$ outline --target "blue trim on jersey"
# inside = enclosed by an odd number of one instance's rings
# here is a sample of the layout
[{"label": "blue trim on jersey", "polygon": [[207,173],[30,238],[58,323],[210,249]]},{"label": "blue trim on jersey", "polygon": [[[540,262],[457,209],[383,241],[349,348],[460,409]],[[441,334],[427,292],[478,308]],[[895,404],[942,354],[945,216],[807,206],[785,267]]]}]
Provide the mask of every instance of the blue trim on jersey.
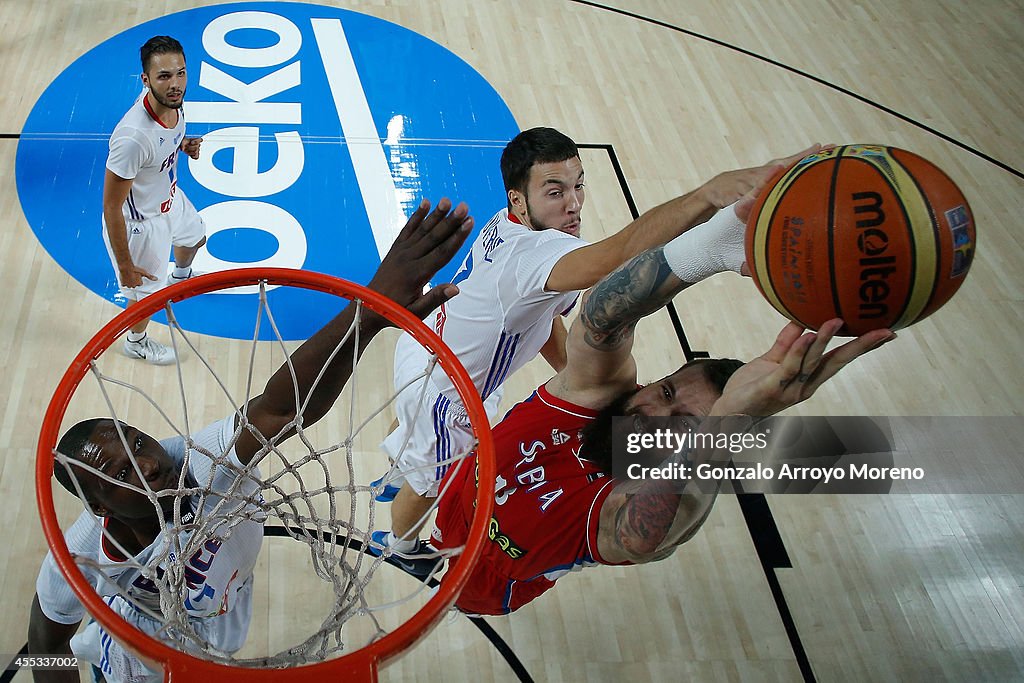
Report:
[{"label": "blue trim on jersey", "polygon": [[510,606],[511,602],[512,587],[517,581],[511,578],[508,583],[506,588],[505,595],[502,601],[502,608],[505,615],[511,612]]},{"label": "blue trim on jersey", "polygon": [[507,333],[503,330],[500,336],[490,363],[487,376],[481,394],[482,399],[486,399],[488,395],[488,389],[492,386],[492,382],[496,366],[500,359],[501,353],[507,338]]},{"label": "blue trim on jersey", "polygon": [[135,202],[132,189],[129,189],[129,193],[126,201],[126,205],[128,206],[131,218],[134,220],[139,221],[143,220],[143,217],[139,211],[135,208]]},{"label": "blue trim on jersey", "polygon": [[[110,657],[109,650],[112,642],[112,638],[106,630],[98,624],[100,632],[100,644],[101,654],[99,667],[105,676],[113,674],[112,668],[110,664]],[[108,606],[112,607],[115,596],[110,596],[105,600]]]},{"label": "blue trim on jersey", "polygon": [[582,557],[576,559],[573,563],[560,565],[555,566],[542,571],[527,579],[524,580],[528,582],[540,578],[544,578],[546,574],[559,571],[573,571],[574,568],[578,567],[582,568],[587,566],[587,563],[598,564],[592,557],[585,553]]},{"label": "blue trim on jersey", "polygon": [[495,352],[481,396],[486,399],[495,389],[501,385],[507,376],[519,342],[521,335],[508,336],[507,332],[503,331]]},{"label": "blue trim on jersey", "polygon": [[451,400],[442,395],[436,399],[432,410],[433,423],[436,443],[435,444],[435,476],[437,481],[441,480],[447,471],[450,451],[450,438],[445,424],[445,420]]}]

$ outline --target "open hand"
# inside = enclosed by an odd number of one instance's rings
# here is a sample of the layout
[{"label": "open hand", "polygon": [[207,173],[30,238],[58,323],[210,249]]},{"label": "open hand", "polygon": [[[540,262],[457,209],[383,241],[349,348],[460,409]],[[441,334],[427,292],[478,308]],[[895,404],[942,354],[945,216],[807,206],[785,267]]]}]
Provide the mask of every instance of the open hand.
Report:
[{"label": "open hand", "polygon": [[855,359],[895,338],[896,334],[887,329],[873,330],[826,353],[827,345],[844,324],[841,319],[832,319],[822,325],[818,332],[808,332],[799,324],[791,322],[779,334],[772,348],[766,353],[741,367],[729,380],[722,395],[712,409],[712,415],[746,414],[761,417],[769,416],[807,399],[826,381]]},{"label": "open hand", "polygon": [[466,204],[462,203],[452,210],[450,201],[443,197],[431,213],[430,202],[424,199],[401,231],[370,283],[369,287],[389,297],[422,318],[456,294],[459,288],[449,284],[436,287],[424,294],[423,288],[441,267],[447,264],[462,245],[473,227],[473,218],[469,216]]},{"label": "open hand", "polygon": [[780,167],[787,168],[806,156],[833,145],[823,146],[816,143],[792,155],[775,159],[763,165],[721,173],[709,181],[701,188],[709,202],[720,209],[734,203],[752,192],[760,189],[774,174]]}]

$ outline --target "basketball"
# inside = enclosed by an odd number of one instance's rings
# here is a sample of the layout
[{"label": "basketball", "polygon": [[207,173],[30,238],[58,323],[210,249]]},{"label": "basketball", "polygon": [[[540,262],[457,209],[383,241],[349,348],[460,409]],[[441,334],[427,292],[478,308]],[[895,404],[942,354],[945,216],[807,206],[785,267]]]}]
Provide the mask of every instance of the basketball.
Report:
[{"label": "basketball", "polygon": [[909,151],[881,145],[858,144],[841,146],[807,156],[768,182],[757,200],[748,219],[745,245],[748,268],[759,291],[779,312],[813,330],[825,322],[838,316],[846,323],[840,334],[856,336],[877,328],[901,329],[929,316],[947,302],[962,285],[970,267],[976,244],[975,226],[969,205],[955,183],[932,163]]}]

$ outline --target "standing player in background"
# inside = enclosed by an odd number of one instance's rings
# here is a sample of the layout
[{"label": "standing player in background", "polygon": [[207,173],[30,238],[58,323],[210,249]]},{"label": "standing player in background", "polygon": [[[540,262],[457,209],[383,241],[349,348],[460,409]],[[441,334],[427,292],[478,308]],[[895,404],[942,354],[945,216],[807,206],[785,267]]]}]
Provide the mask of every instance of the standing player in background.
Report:
[{"label": "standing player in background", "polygon": [[[360,316],[358,333],[350,334],[357,308],[349,305],[292,353],[267,382],[263,392],[222,419],[194,433],[188,443],[182,435],[158,441],[132,426],[103,418],[87,419],[66,430],[57,447],[70,464],[55,459],[54,475],[65,488],[76,494],[76,479],[88,506],[65,535],[71,553],[103,566],[102,572],[83,564],[81,568],[110,606],[138,629],[158,637],[165,624],[143,613],[135,603],[150,609],[150,615],[160,613],[160,594],[138,568],[167,569],[153,566],[179,538],[180,546],[200,549],[183,563],[189,580],[183,600],[192,626],[215,650],[232,653],[244,645],[251,617],[252,575],[263,537],[262,512],[250,497],[259,496],[258,471],[246,469],[255,457],[294,435],[297,406],[302,406],[302,425],[311,426],[330,410],[353,371],[354,361],[388,321],[366,309]],[[471,232],[472,220],[464,203],[453,209],[450,201],[442,199],[432,213],[426,200],[410,218],[367,286],[389,297],[421,317],[458,292],[453,285],[440,286],[424,294],[424,285],[453,257]],[[75,654],[99,667],[107,681],[163,681],[163,673],[151,671],[93,621],[75,635],[86,612],[57,567],[51,552],[43,562],[36,585],[29,626],[29,652],[39,655]],[[79,681],[78,671],[34,670],[35,681]],[[190,538],[196,528],[213,530],[208,538]],[[176,499],[180,501],[181,527],[174,526]],[[151,501],[146,492],[164,494]]]},{"label": "standing player in background", "polygon": [[[110,138],[103,193],[103,214],[104,240],[128,307],[162,287],[191,277],[191,264],[198,249],[205,244],[205,225],[192,204],[177,187],[177,163],[179,150],[198,160],[202,138],[185,137],[185,122],[182,106],[187,83],[185,56],[181,43],[168,36],[154,36],[139,49],[142,66],[141,80],[147,89],[116,126]],[[130,329],[123,347],[126,355],[159,365],[175,362],[174,350],[151,339],[146,331],[149,322],[148,318]],[[175,269],[167,276],[168,257],[173,244]]]},{"label": "standing player in background", "polygon": [[[552,587],[567,572],[598,564],[636,564],[662,560],[695,535],[710,513],[720,482],[656,479],[629,481],[612,477],[612,419],[630,415],[642,430],[650,417],[722,417],[700,423],[708,435],[739,434],[751,429],[755,418],[772,415],[807,398],[848,363],[896,337],[887,329],[873,330],[826,353],[827,345],[842,326],[842,320],[828,320],[815,334],[789,322],[768,352],[745,365],[730,359],[698,359],[648,386],[637,387],[637,366],[632,354],[634,327],[640,319],[660,309],[685,288],[721,271],[743,272],[745,224],[753,198],[717,213],[710,221],[663,245],[638,256],[585,293],[580,313],[568,334],[566,366],[527,399],[515,406],[493,430],[497,470],[495,482],[476,482],[474,467],[460,467],[441,485],[448,489],[438,508],[434,540],[443,549],[464,544],[478,486],[495,487],[495,505],[486,546],[456,604],[464,613],[502,615],[522,607]],[[700,463],[728,464],[732,452],[683,448],[672,462],[695,472]]]},{"label": "standing player in background", "polygon": [[[580,239],[581,212],[585,197],[584,170],[575,142],[552,128],[534,128],[518,134],[503,150],[501,168],[508,204],[484,226],[453,281],[462,293],[427,319],[467,369],[489,412],[495,411],[499,395],[495,393],[507,377],[541,352],[557,372],[564,367],[566,329],[559,317],[568,313],[579,294],[635,255],[671,239],[706,220],[764,182],[776,163],[723,173],[693,191],[650,210],[615,235],[591,245]],[[398,425],[382,444],[401,477],[384,477],[403,481],[392,506],[392,530],[375,532],[374,541],[393,550],[390,560],[416,575],[428,574],[436,560],[414,557],[430,550],[417,538],[452,457],[472,447],[472,432],[457,393],[446,377],[417,379],[429,362],[429,352],[405,334],[396,345],[394,385],[399,394],[395,402]],[[780,163],[788,163],[818,149],[814,147]]]}]

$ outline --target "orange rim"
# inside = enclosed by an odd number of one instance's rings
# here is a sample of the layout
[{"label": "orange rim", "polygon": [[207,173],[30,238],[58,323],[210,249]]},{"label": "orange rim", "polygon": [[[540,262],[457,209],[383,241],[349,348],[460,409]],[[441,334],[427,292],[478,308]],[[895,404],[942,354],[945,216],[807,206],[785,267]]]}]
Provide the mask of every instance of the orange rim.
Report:
[{"label": "orange rim", "polygon": [[175,649],[130,625],[109,608],[75,564],[57,520],[52,491],[53,457],[63,419],[71,399],[92,363],[132,326],[174,302],[226,288],[255,284],[290,285],[332,294],[351,300],[357,300],[411,334],[419,343],[438,356],[438,362],[451,379],[466,408],[476,438],[479,481],[494,481],[496,474],[494,450],[488,420],[477,390],[461,363],[439,337],[417,317],[387,297],[361,285],[321,273],[283,268],[245,268],[201,275],[158,291],[120,313],[87,342],[63,375],[45,412],[37,449],[36,480],[37,503],[45,536],[58,566],[82,604],[112,636],[149,664],[165,669],[165,680],[194,680],[196,676],[220,676],[227,680],[287,681],[314,680],[325,674],[354,676],[376,681],[377,670],[424,638],[456,600],[482,551],[493,506],[493,491],[485,486],[478,487],[474,514],[464,550],[448,570],[440,587],[420,610],[390,633],[361,649],[332,660],[285,669],[263,669],[232,666],[200,659]]}]

